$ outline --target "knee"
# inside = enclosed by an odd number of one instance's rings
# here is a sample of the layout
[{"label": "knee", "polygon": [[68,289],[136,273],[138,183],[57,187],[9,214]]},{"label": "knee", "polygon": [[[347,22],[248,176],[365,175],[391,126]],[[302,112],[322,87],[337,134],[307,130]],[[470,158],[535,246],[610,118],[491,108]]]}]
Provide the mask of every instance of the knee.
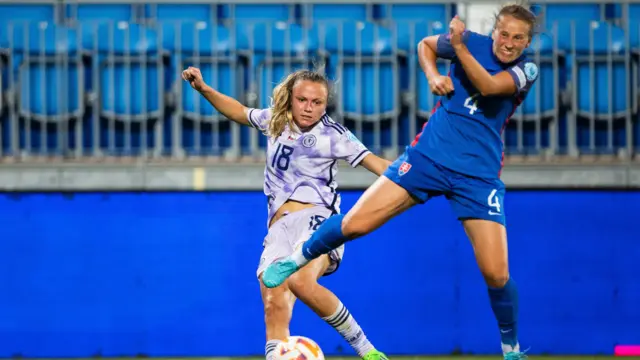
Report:
[{"label": "knee", "polygon": [[311,296],[314,290],[317,285],[317,280],[313,277],[306,274],[302,272],[298,272],[290,277],[288,280],[289,284],[289,288],[294,295],[299,299],[303,301]]},{"label": "knee", "polygon": [[284,296],[266,295],[264,302],[264,306],[265,320],[268,324],[271,321],[275,321],[280,318],[285,317],[289,310],[288,308],[289,306]]},{"label": "knee", "polygon": [[344,236],[351,240],[363,236],[367,234],[373,230],[373,225],[369,220],[364,217],[357,214],[348,213],[342,220],[341,229]]},{"label": "knee", "polygon": [[496,288],[501,288],[505,286],[509,279],[509,272],[507,266],[496,266],[496,267],[485,269],[482,272],[485,281],[489,287]]}]

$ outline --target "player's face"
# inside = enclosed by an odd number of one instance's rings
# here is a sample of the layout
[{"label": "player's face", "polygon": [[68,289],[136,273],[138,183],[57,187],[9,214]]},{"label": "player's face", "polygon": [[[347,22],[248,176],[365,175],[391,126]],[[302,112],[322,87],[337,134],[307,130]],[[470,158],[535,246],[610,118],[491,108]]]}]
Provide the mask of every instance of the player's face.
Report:
[{"label": "player's face", "polygon": [[529,38],[530,25],[526,22],[515,18],[511,16],[501,16],[498,20],[492,35],[494,41],[493,46],[493,51],[500,61],[504,63],[509,63],[517,59],[530,44],[530,36]]},{"label": "player's face", "polygon": [[323,83],[314,82],[306,80],[302,80],[297,82],[292,89],[292,111],[293,119],[301,130],[307,129],[317,123],[326,110],[328,95],[328,90]]}]

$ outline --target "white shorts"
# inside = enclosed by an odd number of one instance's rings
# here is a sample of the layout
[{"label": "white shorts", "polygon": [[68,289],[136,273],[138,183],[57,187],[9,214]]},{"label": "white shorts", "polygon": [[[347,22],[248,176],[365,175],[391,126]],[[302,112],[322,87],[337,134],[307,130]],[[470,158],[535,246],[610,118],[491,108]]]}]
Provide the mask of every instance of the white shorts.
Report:
[{"label": "white shorts", "polygon": [[[276,261],[292,254],[294,250],[301,246],[304,242],[308,240],[315,230],[319,227],[320,223],[332,215],[332,211],[326,207],[316,206],[291,213],[282,217],[272,224],[264,241],[263,245],[264,249],[262,253],[257,271],[258,278],[266,267]],[[330,264],[324,275],[329,275],[336,271],[342,259],[344,252],[344,245],[328,253],[330,260]]]}]

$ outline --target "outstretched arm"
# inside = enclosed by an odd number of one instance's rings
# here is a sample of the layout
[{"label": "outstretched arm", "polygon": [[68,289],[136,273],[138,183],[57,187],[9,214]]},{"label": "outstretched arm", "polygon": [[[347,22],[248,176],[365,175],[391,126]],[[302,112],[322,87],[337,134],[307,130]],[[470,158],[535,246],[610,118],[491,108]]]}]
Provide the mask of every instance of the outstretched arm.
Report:
[{"label": "outstretched arm", "polygon": [[341,134],[335,133],[336,138],[332,145],[332,154],[337,159],[342,159],[346,161],[354,168],[360,165],[378,176],[384,173],[391,162],[374,154],[352,133],[347,129],[340,125],[342,133]]},{"label": "outstretched arm", "polygon": [[360,164],[365,168],[378,176],[382,175],[386,170],[391,163],[390,161],[380,157],[371,153],[366,156],[361,162]]},{"label": "outstretched arm", "polygon": [[204,82],[200,69],[194,67],[190,67],[182,72],[182,78],[190,83],[191,86],[197,91],[215,108],[223,115],[229,119],[237,123],[248,126],[251,126],[248,119],[248,113],[249,109],[236,100],[217,91]]},{"label": "outstretched arm", "polygon": [[512,95],[518,90],[512,77],[507,71],[503,71],[495,75],[491,75],[473,56],[469,51],[462,38],[465,28],[464,24],[456,15],[450,24],[451,44],[455,51],[456,56],[461,64],[467,76],[474,86],[480,93],[483,96]]}]

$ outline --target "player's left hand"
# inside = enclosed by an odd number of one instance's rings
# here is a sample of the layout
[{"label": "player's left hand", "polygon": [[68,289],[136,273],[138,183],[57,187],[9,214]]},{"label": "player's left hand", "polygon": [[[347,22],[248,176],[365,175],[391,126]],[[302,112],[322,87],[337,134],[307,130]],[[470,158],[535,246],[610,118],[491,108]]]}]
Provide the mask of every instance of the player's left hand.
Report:
[{"label": "player's left hand", "polygon": [[457,14],[451,21],[449,25],[450,38],[450,42],[454,47],[459,46],[463,44],[462,40],[462,36],[466,28],[466,27],[463,21],[459,19]]},{"label": "player's left hand", "polygon": [[446,76],[437,76],[429,79],[429,83],[430,89],[434,95],[442,96],[446,95],[454,90],[453,82],[450,77]]}]

